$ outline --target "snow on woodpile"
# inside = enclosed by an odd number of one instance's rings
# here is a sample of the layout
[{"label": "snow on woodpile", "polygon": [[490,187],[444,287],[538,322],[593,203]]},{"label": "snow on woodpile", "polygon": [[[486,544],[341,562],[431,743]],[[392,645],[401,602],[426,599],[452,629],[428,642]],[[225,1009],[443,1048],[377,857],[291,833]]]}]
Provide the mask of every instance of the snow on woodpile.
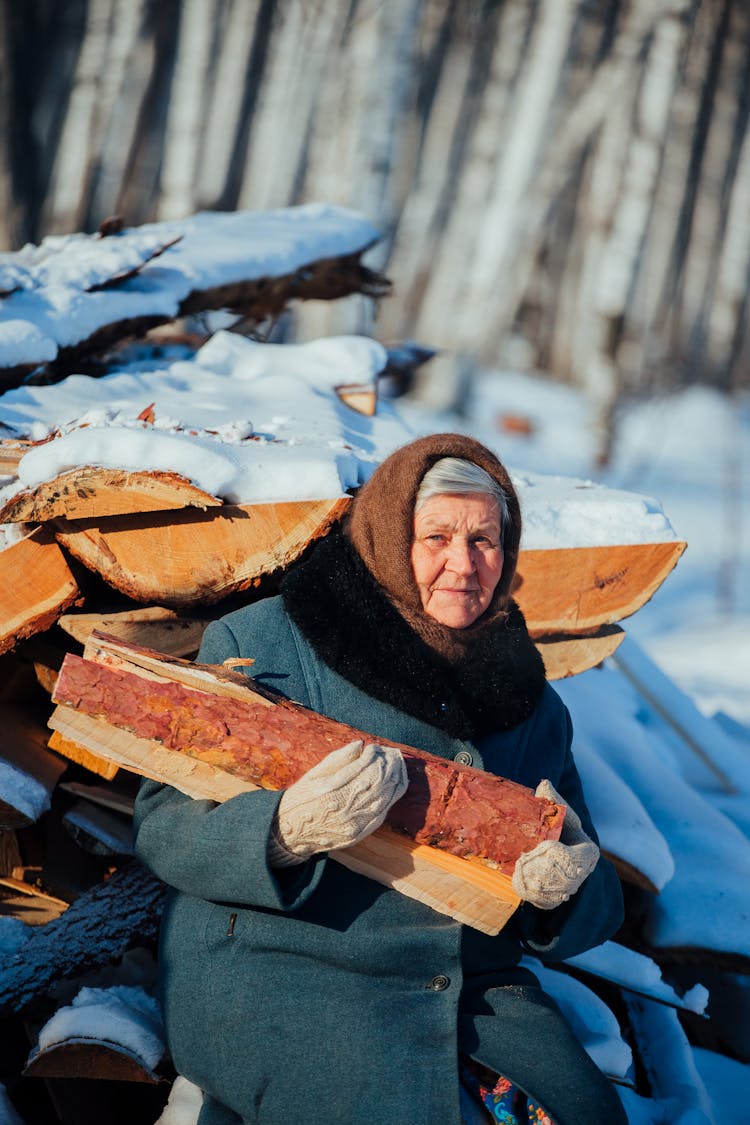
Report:
[{"label": "snow on woodpile", "polygon": [[[77,375],[49,387],[27,387],[7,392],[0,400],[0,421],[17,435],[42,439],[53,433],[60,436],[29,451],[19,463],[19,483],[29,488],[77,466],[90,465],[128,469],[167,469],[182,474],[203,490],[232,503],[335,497],[365,481],[381,458],[412,436],[389,403],[381,403],[376,415],[369,420],[344,405],[334,392],[338,385],[375,386],[378,374],[387,364],[386,350],[365,336],[324,339],[297,346],[260,344],[222,330],[200,349],[193,360],[177,362],[160,371],[121,370],[97,380]],[[138,415],[151,403],[154,423],[139,420]]]},{"label": "snow on woodpile", "polygon": [[681,996],[664,979],[658,965],[650,958],[613,941],[607,941],[599,946],[568,959],[566,964],[583,972],[608,979],[628,991],[647,996],[662,1003],[703,1014],[706,1010],[709,997],[708,990],[701,984],[696,985]]},{"label": "snow on woodpile", "polygon": [[166,1051],[165,1035],[161,1011],[157,1000],[140,987],[115,985],[106,989],[83,987],[68,1006],[59,1008],[39,1033],[37,1047],[30,1060],[39,1052],[47,1051],[60,1044],[90,1040],[117,1045],[137,1058],[146,1070],[153,1071]]},{"label": "snow on woodpile", "polygon": [[0,757],[0,801],[15,809],[30,821],[36,821],[50,806],[50,791],[41,781],[6,761]]},{"label": "snow on woodpile", "polygon": [[[380,399],[376,415],[368,419],[345,407],[334,393],[341,386],[374,386],[388,359],[384,347],[367,337],[326,338],[295,346],[258,343],[220,330],[189,360],[179,360],[160,370],[121,369],[97,380],[74,375],[53,386],[17,388],[0,397],[0,424],[16,437],[55,438],[29,451],[19,463],[18,483],[27,489],[78,466],[91,465],[127,469],[168,469],[181,474],[200,488],[230,503],[334,497],[364,482],[383,458],[415,435],[389,402]],[[658,501],[575,478],[524,473],[514,474],[524,515],[524,549],[660,542],[677,539]],[[154,423],[138,420],[147,405],[153,404]],[[9,496],[18,486],[11,482],[0,495]]]},{"label": "snow on woodpile", "polygon": [[265,212],[205,212],[177,221],[155,223],[105,236],[77,234],[47,237],[39,246],[25,246],[20,252],[0,255],[0,368],[30,367],[54,361],[60,349],[75,347],[104,327],[141,318],[172,319],[178,315],[190,294],[248,281],[286,277],[318,261],[360,254],[380,236],[365,217],[344,208],[314,204]]}]

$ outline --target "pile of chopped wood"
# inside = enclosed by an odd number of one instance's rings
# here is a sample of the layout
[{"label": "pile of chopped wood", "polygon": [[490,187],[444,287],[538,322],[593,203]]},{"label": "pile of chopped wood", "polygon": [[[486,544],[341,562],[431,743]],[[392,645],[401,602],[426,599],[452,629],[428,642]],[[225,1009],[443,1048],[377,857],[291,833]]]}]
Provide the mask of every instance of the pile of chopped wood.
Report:
[{"label": "pile of chopped wood", "polygon": [[[240,602],[266,596],[315,539],[327,534],[346,511],[357,480],[343,472],[330,495],[228,499],[182,469],[89,464],[67,453],[51,460],[53,475],[24,472],[24,459],[49,455],[94,423],[62,418],[40,438],[29,425],[3,423],[9,432],[0,449],[7,483],[0,496],[0,655],[5,736],[0,753],[0,923],[14,921],[0,936],[7,953],[0,975],[0,1021],[16,1046],[2,1061],[0,1078],[26,1121],[108,1125],[122,1120],[156,1122],[174,1079],[153,994],[155,950],[163,888],[132,859],[130,820],[140,775],[168,780],[190,793],[220,800],[256,784],[284,785],[284,779],[241,773],[219,747],[195,759],[109,705],[119,696],[133,700],[177,692],[184,707],[197,692],[233,700],[233,707],[275,708],[294,725],[308,716],[255,690],[245,674],[192,665],[206,624]],[[615,652],[624,635],[620,623],[647,601],[673,568],[686,544],[668,535],[643,542],[522,549],[515,593],[551,679],[563,679],[598,665]],[[248,277],[230,280],[211,256],[208,216],[186,223],[181,243],[171,228],[127,241],[105,280],[97,255],[86,257],[86,299],[107,288],[154,294],[144,280],[158,251],[157,290],[179,247],[193,288],[171,307],[173,317],[193,308],[224,307],[261,319],[295,296],[331,297],[375,288],[359,257],[371,240],[355,222],[343,256],[333,253],[341,240],[320,235],[333,213],[325,209],[310,217],[310,249],[295,245],[295,270],[283,254],[262,278],[247,246],[241,252]],[[342,861],[488,933],[497,933],[518,902],[509,887],[512,859],[447,854],[419,837],[410,840],[390,826],[341,857]],[[369,374],[330,371],[313,389],[344,428],[318,439],[362,465],[364,454],[352,437],[366,425],[369,444],[377,449],[409,439],[391,408],[377,396],[378,380],[389,372],[389,354],[373,350]],[[69,347],[91,350],[149,322],[138,315],[102,324],[69,346],[59,339],[39,367],[41,351],[14,352],[6,376],[31,369],[55,382],[72,361]],[[53,270],[81,279],[80,241],[68,240],[50,257],[39,254],[1,266],[7,305],[22,290],[34,298]],[[613,837],[602,840],[630,895],[657,894],[656,876]],[[584,963],[582,977],[637,1031],[638,1015],[624,1006],[610,976]],[[274,415],[275,433],[250,431],[256,448],[290,458],[301,445],[294,435],[284,444],[281,409]],[[130,424],[134,442],[158,428],[159,413],[146,406]],[[202,281],[186,265],[190,236],[201,228]],[[658,999],[676,1012],[690,1005],[662,982]],[[101,684],[106,673],[108,686],[91,704],[82,685]],[[123,371],[122,359],[102,359],[96,373]],[[337,729],[321,736],[323,747],[346,741]],[[160,432],[196,437],[196,429],[169,425]],[[299,348],[279,345],[290,367]],[[613,1080],[634,1084],[626,1065]],[[637,925],[630,926],[633,949],[642,941]],[[205,393],[193,366],[196,396]]]}]

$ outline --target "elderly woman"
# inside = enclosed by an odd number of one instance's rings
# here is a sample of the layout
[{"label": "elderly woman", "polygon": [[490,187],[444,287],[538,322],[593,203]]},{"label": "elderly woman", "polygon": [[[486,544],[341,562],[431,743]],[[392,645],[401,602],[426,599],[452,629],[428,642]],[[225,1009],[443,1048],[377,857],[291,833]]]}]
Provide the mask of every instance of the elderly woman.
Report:
[{"label": "elderly woman", "polygon": [[162,998],[170,1047],[177,1069],[206,1091],[200,1125],[258,1122],[267,1125],[458,1125],[463,1121],[552,1121],[559,1125],[608,1125],[626,1121],[618,1098],[530,972],[517,964],[525,950],[546,961],[559,961],[609,938],[622,921],[619,881],[599,852],[571,751],[571,722],[561,699],[545,681],[543,665],[510,594],[522,531],[518,501],[506,470],[489,450],[468,437],[445,433],[416,440],[386,459],[355,498],[344,533],[329,536],[286,577],[280,594],[231,614],[208,627],[198,659],[217,664],[231,657],[254,657],[253,678],[314,710],[363,730],[510,778],[569,805],[561,842],[545,842],[521,858],[513,882],[524,901],[499,935],[492,938],[330,861],[327,852],[354,843],[378,827],[405,787],[404,763],[397,749],[354,743],[335,751],[284,792],[250,791],[216,806],[155,783],[144,782],[136,807],[137,855],[174,889],[164,916],[160,954]]}]

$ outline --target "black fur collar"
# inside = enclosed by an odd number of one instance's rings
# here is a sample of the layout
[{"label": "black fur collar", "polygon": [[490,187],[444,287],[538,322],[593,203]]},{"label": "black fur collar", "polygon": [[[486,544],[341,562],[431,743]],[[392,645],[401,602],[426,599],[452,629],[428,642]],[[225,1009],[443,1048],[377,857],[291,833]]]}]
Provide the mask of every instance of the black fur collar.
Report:
[{"label": "black fur collar", "polygon": [[520,610],[514,604],[506,620],[478,641],[463,660],[452,665],[421,640],[392,605],[343,534],[333,533],[316,546],[312,554],[289,573],[280,588],[287,611],[324,663],[366,693],[457,738],[474,739],[495,730],[510,730],[529,717],[539,702],[546,681],[542,660],[529,636]]}]

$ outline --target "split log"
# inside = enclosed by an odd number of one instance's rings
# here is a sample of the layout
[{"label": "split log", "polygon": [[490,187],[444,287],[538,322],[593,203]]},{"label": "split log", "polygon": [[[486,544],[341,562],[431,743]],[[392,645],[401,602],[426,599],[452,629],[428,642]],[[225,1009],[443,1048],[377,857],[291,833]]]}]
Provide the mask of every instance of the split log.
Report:
[{"label": "split log", "polygon": [[376,384],[342,384],[334,388],[339,399],[352,410],[366,416],[374,416],[377,410],[378,389]]},{"label": "split log", "polygon": [[593,633],[602,625],[615,623],[633,614],[649,600],[676,565],[687,545],[683,540],[662,542],[544,550],[521,551],[513,594],[524,614],[531,637],[562,633]]},{"label": "split log", "polygon": [[80,765],[106,780],[111,780],[116,776],[119,770],[117,763],[102,758],[55,730],[49,738],[48,745],[49,749],[64,757],[74,763]]},{"label": "split log", "polygon": [[[228,505],[203,513],[187,509],[173,513],[166,519],[146,514],[93,520],[53,520],[57,539],[69,552],[116,589],[138,602],[156,602],[174,608],[187,608],[198,603],[208,605],[258,585],[260,577],[288,568],[312,540],[324,536],[347,509],[349,497],[330,500]],[[533,637],[594,632],[636,612],[652,596],[677,563],[687,544],[677,540],[657,543],[521,551],[514,593]]]},{"label": "split log", "polygon": [[38,528],[23,538],[0,551],[0,653],[8,651],[21,639],[47,629],[65,609],[76,603],[79,597],[79,589],[62,552],[52,536],[43,528]]},{"label": "split log", "polygon": [[[376,736],[335,721],[253,686],[248,677],[245,700],[222,693],[220,709],[210,695],[211,667],[201,665],[203,689],[197,690],[184,682],[190,676],[190,664],[178,670],[183,682],[170,678],[175,659],[161,662],[161,678],[127,661],[132,646],[96,637],[104,663],[67,655],[52,699],[121,730],[206,762],[266,789],[281,789],[289,786],[333,749],[357,738],[379,741]],[[545,839],[558,839],[562,823],[561,807],[538,798],[523,786],[407,746],[400,746],[409,776],[409,790],[388,814],[387,824],[417,841],[462,857],[486,859],[488,865],[511,875],[518,855]],[[157,667],[159,654],[146,654]]]},{"label": "split log", "polygon": [[205,510],[222,504],[221,500],[199,488],[177,473],[153,471],[131,471],[90,466],[84,466],[63,473],[30,489],[21,490],[0,507],[0,523],[25,522],[46,522],[56,517],[89,519],[142,512],[155,512],[194,507]]},{"label": "split log", "polygon": [[[415,844],[384,826],[354,847],[331,854],[331,858],[352,870],[367,876],[489,935],[498,934],[521,902],[513,891],[510,877],[485,867],[478,861],[461,859],[427,845]],[[220,802],[257,787],[252,783],[179,752],[164,749],[159,743],[114,731],[110,724],[60,705],[50,720],[56,729],[79,744],[94,747],[100,755],[109,754],[127,770],[171,785],[194,798]]]},{"label": "split log", "polygon": [[[41,275],[27,292],[11,293],[4,300],[0,334],[0,379],[17,382],[20,370],[37,367],[33,380],[55,381],[90,356],[100,356],[125,338],[144,335],[148,330],[174,319],[213,309],[226,309],[257,324],[280,314],[292,300],[330,300],[356,293],[378,298],[387,292],[391,283],[360,260],[380,235],[373,225],[350,211],[312,205],[267,213],[204,212],[175,223],[125,231],[112,238],[80,235],[58,240],[55,249],[55,276]],[[178,245],[169,247],[158,267],[142,267],[143,286],[130,285],[112,265],[119,255],[129,261],[128,246],[156,240],[166,243],[179,237]],[[78,298],[65,315],[59,314],[46,289],[62,282]],[[26,262],[49,259],[49,245],[20,251],[17,271]],[[119,284],[89,292],[90,275],[107,266],[107,279],[119,279]]]},{"label": "split log", "polygon": [[59,981],[74,978],[91,969],[102,967],[121,958],[130,948],[153,942],[157,935],[166,888],[137,863],[132,862],[76,899],[60,917],[37,929],[14,956],[5,958],[0,971],[0,1013],[24,1011],[37,999],[46,995]]},{"label": "split log", "polygon": [[147,514],[107,518],[101,520],[53,521],[57,539],[70,553],[115,588],[136,602],[161,604],[174,608],[189,607],[199,603],[210,605],[230,595],[256,587],[262,577],[287,568],[312,541],[325,535],[346,510],[349,497],[330,499],[225,506],[205,512],[184,509],[170,514],[169,519]]},{"label": "split log", "polygon": [[17,476],[18,465],[23,456],[38,443],[27,439],[19,439],[5,438],[0,440],[0,476]]},{"label": "split log", "polygon": [[552,681],[573,676],[597,666],[616,651],[626,634],[619,626],[603,626],[594,633],[586,636],[560,636],[535,638],[535,644],[543,660],[547,679]]},{"label": "split log", "polygon": [[83,365],[92,357],[101,356],[126,340],[145,336],[148,332],[173,319],[219,309],[237,313],[249,325],[257,326],[268,319],[279,317],[293,300],[334,300],[356,293],[378,299],[388,292],[391,283],[384,276],[362,265],[359,253],[319,261],[282,276],[235,282],[204,289],[195,288],[180,302],[172,315],[138,315],[105,323],[77,343],[58,347],[54,359],[41,366],[36,364],[0,366],[0,379],[5,387],[18,385],[22,381],[48,383],[58,381]]},{"label": "split log", "polygon": [[[173,785],[192,796],[223,800],[251,788],[284,788],[335,747],[368,734],[320,716],[254,685],[243,675],[171,659],[95,635],[87,649],[88,659],[66,657],[55,696],[58,705],[49,723],[54,730],[135,772]],[[410,777],[410,789],[391,811],[386,825],[356,847],[332,855],[340,862],[487,933],[498,933],[519,903],[509,880],[517,856],[544,838],[557,838],[561,825],[560,806],[540,802],[524,787],[408,747],[401,747]],[[208,692],[221,696],[221,723],[215,723],[216,706]]]},{"label": "split log", "polygon": [[153,650],[169,655],[185,657],[193,655],[198,651],[203,633],[209,622],[204,619],[181,617],[175,611],[160,606],[138,607],[111,613],[75,613],[62,615],[57,623],[61,629],[84,646],[93,631],[102,632]]}]

